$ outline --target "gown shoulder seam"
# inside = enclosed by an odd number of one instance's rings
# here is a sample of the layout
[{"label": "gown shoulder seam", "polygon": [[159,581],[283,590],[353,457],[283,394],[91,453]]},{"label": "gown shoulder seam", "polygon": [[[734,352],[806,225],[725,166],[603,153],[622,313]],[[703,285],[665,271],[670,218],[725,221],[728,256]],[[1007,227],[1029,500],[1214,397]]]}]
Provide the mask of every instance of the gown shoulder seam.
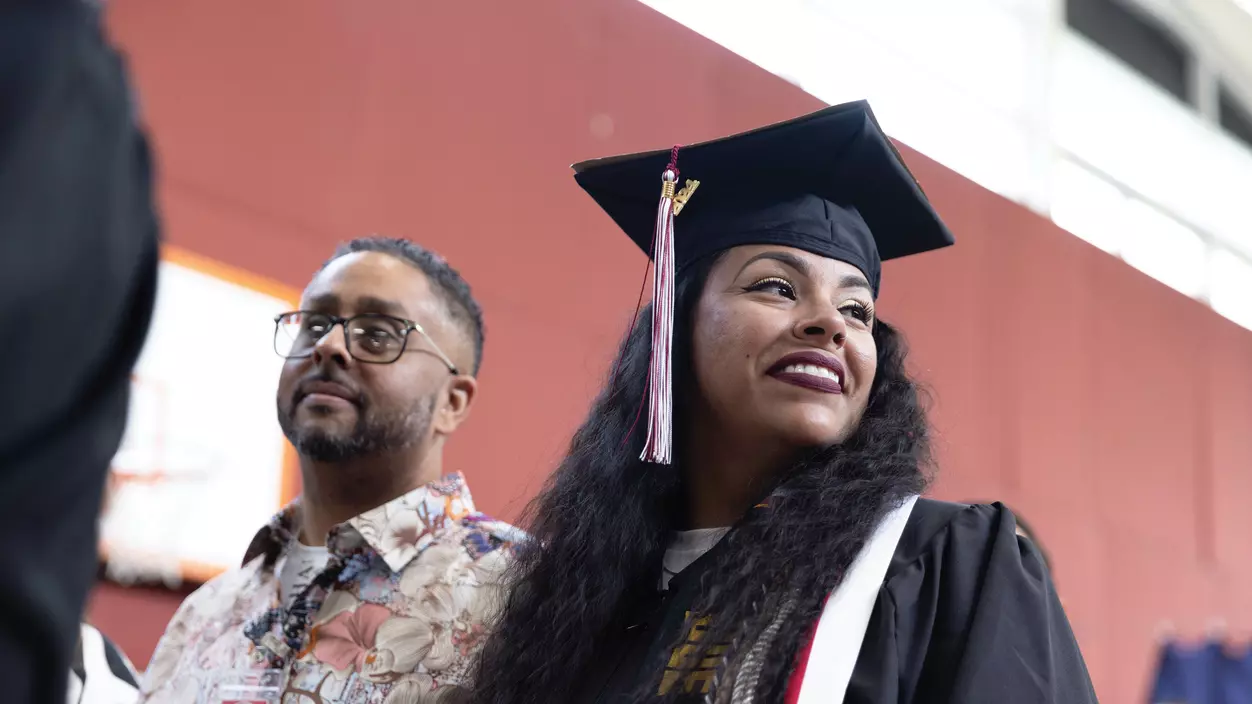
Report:
[{"label": "gown shoulder seam", "polygon": [[971,512],[993,508],[988,505],[956,503],[923,498],[919,500],[917,506],[923,511],[915,511],[913,518],[917,519],[915,524],[912,520],[906,530],[907,546],[902,539],[902,547],[910,551],[902,556],[898,552],[884,581],[884,587],[889,587],[893,581],[911,572],[921,564],[921,560],[932,548],[936,541],[950,533],[958,518]]}]

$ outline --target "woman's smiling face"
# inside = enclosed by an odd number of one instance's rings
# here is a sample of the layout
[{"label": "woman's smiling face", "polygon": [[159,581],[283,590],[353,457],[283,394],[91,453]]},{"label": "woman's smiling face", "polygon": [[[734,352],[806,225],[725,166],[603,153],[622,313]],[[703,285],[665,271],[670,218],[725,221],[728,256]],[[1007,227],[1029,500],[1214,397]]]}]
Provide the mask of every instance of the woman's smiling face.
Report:
[{"label": "woman's smiling face", "polygon": [[874,319],[872,292],[864,274],[853,265],[800,250],[772,245],[750,245],[728,249],[712,267],[693,314],[692,358],[700,408],[716,426],[726,431],[804,448],[834,445],[850,436],[866,409],[877,366],[877,350],[872,334]]}]

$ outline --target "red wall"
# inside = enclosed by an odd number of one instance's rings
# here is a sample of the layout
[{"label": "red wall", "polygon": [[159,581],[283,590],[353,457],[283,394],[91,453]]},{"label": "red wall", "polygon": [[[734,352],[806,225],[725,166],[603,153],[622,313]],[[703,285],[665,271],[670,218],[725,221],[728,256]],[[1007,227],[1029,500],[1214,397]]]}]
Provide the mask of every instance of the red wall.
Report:
[{"label": "red wall", "polygon": [[[632,311],[646,261],[575,186],[566,167],[581,158],[703,139],[794,116],[819,106],[813,98],[631,0],[466,1],[437,3],[390,0],[113,0],[111,19],[116,36],[129,53],[159,150],[163,207],[169,242],[299,287],[339,240],[374,232],[408,236],[443,253],[468,276],[486,310],[488,329],[481,402],[450,453],[449,466],[467,471],[482,508],[510,518],[543,478],[582,415]],[[1198,632],[1216,616],[1244,635],[1252,631],[1252,513],[1241,506],[1252,488],[1252,335],[1045,222],[906,148],[906,157],[960,239],[957,248],[887,266],[882,311],[910,334],[917,371],[934,389],[941,450],[940,497],[1004,499],[1030,518],[1053,556],[1060,586],[1103,702],[1141,702],[1158,625],[1168,619],[1185,633]],[[141,665],[175,602],[104,587],[94,613],[127,613],[104,624]]]}]

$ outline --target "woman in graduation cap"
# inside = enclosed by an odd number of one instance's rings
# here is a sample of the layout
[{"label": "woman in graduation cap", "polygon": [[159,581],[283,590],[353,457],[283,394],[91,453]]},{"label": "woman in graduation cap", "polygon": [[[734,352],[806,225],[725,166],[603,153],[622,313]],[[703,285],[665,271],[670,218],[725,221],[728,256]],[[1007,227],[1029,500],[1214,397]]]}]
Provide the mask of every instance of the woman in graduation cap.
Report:
[{"label": "woman in graduation cap", "polygon": [[[715,142],[575,165],[576,180],[652,258],[656,266],[651,313],[628,333],[608,381],[558,469],[530,509],[534,541],[520,559],[513,590],[481,664],[476,697],[486,704],[666,702],[1079,703],[1096,701],[1085,666],[1040,555],[1016,535],[1013,515],[1001,505],[954,505],[918,498],[927,486],[928,428],[916,387],[906,372],[903,340],[876,311],[881,261],[943,247],[954,241],[863,102],[853,103]],[[976,302],[954,302],[952,315],[976,314]]]}]

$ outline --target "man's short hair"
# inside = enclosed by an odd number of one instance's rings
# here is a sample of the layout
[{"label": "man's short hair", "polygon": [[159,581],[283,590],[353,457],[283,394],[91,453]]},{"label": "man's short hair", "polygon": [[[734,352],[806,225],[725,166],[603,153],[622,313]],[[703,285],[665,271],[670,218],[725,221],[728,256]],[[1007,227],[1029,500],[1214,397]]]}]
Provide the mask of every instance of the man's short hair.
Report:
[{"label": "man's short hair", "polygon": [[390,255],[408,263],[423,272],[433,285],[433,290],[442,300],[451,319],[472,342],[473,353],[472,372],[476,376],[480,368],[484,341],[484,325],[481,307],[473,296],[470,285],[443,257],[406,239],[375,236],[354,239],[339,246],[323,267],[346,255],[359,252],[376,252]]}]

